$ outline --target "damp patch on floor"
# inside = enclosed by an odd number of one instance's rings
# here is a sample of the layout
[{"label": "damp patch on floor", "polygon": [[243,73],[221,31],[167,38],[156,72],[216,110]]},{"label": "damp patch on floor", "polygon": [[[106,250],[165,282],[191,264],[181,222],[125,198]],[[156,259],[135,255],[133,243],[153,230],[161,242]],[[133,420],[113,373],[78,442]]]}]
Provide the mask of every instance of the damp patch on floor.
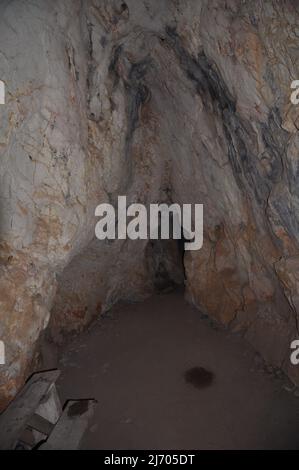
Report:
[{"label": "damp patch on floor", "polygon": [[214,374],[210,371],[202,367],[195,367],[188,369],[184,374],[185,382],[193,386],[198,389],[202,389],[211,386],[214,380]]}]

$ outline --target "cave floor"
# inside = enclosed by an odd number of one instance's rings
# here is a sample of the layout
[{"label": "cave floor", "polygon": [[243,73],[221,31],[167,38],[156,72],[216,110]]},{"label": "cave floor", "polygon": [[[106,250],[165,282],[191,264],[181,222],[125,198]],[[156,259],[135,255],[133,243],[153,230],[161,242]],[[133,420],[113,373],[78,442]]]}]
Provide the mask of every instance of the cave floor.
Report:
[{"label": "cave floor", "polygon": [[[202,317],[198,311],[184,300],[182,291],[165,295],[156,295],[142,303],[118,305],[83,333],[62,348],[60,363],[62,374],[57,385],[62,399],[79,398],[96,398],[99,403],[89,429],[85,435],[82,449],[125,449],[276,449],[299,448],[299,399],[287,390],[287,380],[266,370],[261,360],[244,340],[236,335],[214,327],[209,320]],[[196,367],[206,369],[197,371]]]}]

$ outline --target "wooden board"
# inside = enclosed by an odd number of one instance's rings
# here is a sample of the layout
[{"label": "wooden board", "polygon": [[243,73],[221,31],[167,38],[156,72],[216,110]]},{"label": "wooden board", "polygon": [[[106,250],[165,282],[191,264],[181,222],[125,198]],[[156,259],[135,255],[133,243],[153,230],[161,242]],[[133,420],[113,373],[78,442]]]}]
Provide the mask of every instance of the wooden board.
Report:
[{"label": "wooden board", "polygon": [[37,414],[34,414],[30,419],[27,424],[28,427],[33,429],[47,436],[49,436],[54,428],[55,424],[52,423],[48,421],[48,420]]},{"label": "wooden board", "polygon": [[56,381],[60,374],[58,369],[34,374],[25,385],[21,391],[0,416],[0,450],[5,450],[14,449],[19,438],[25,429],[27,424],[35,413],[40,403],[47,393],[52,384]]},{"label": "wooden board", "polygon": [[60,418],[54,428],[47,441],[39,447],[40,450],[74,450],[79,448],[81,441],[86,430],[90,419],[93,414],[97,401],[88,399],[89,400],[72,400],[68,401]]}]

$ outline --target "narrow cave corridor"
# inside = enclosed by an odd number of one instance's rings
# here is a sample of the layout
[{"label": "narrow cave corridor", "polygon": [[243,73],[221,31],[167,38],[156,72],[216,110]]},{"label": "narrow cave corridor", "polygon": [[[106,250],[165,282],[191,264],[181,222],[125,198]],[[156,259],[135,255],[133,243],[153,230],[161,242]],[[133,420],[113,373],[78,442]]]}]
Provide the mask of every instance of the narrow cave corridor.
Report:
[{"label": "narrow cave corridor", "polygon": [[58,449],[62,447],[92,449],[299,449],[299,168],[298,159],[299,137],[299,12],[297,0],[164,0],[36,0],[0,0],[0,445],[0,449]]}]

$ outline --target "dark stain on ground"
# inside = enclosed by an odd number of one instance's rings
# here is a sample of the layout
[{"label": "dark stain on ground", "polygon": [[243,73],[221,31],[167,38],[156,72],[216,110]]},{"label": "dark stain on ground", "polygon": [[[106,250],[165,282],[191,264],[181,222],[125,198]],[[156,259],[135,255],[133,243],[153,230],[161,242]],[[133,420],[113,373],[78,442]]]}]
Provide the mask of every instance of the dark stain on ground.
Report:
[{"label": "dark stain on ground", "polygon": [[79,416],[83,414],[88,410],[88,406],[89,400],[78,400],[70,406],[67,412],[68,416],[70,417]]},{"label": "dark stain on ground", "polygon": [[214,374],[210,371],[202,367],[194,367],[185,371],[184,376],[186,383],[193,385],[196,388],[200,389],[208,387],[213,383],[214,378]]}]

